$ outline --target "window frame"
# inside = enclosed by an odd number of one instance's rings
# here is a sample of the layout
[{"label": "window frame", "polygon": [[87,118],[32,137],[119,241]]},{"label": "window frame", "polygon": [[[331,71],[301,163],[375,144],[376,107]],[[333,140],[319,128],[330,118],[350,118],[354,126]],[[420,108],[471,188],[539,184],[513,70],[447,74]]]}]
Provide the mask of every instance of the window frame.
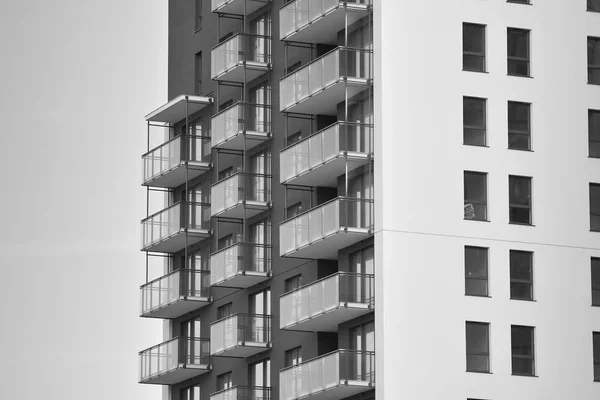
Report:
[{"label": "window frame", "polygon": [[[590,182],[589,185],[589,196],[590,228],[590,232],[600,232],[600,183]],[[595,206],[598,210],[596,214],[593,210],[594,204],[598,204]],[[594,192],[597,194],[597,198],[595,200],[593,197]]]},{"label": "window frame", "polygon": [[201,31],[203,26],[202,22],[203,2],[205,0],[195,0],[194,3],[194,33]]},{"label": "window frame", "polygon": [[[532,103],[526,102],[508,100],[507,105],[508,132],[508,149],[512,150],[525,151],[532,151],[532,133],[531,125],[532,127],[531,109]],[[511,105],[526,106],[527,110],[527,131],[522,131],[514,129],[511,129]],[[523,148],[515,147],[511,146],[511,135],[527,136],[527,148]]]},{"label": "window frame", "polygon": [[[463,145],[469,146],[482,147],[488,147],[487,144],[487,98],[476,97],[472,96],[463,96]],[[483,126],[467,125],[465,121],[465,114],[467,110],[467,102],[479,102],[483,104]],[[467,143],[466,138],[466,130],[477,131],[481,131],[483,138],[483,144],[479,144]]]},{"label": "window frame", "polygon": [[[507,75],[511,76],[520,77],[531,77],[531,30],[529,29],[511,27],[507,27]],[[519,32],[526,33],[527,43],[527,57],[512,56],[509,54],[510,50],[510,44],[509,40],[511,31],[515,32]],[[511,61],[516,62],[525,62],[527,66],[527,71],[526,75],[519,74],[510,72],[510,67]]]},{"label": "window frame", "polygon": [[[463,173],[463,192],[464,204],[465,208],[468,204],[480,206],[484,206],[485,214],[484,219],[477,218],[476,213],[474,218],[468,218],[464,215],[464,220],[474,221],[489,222],[488,201],[488,173],[479,171],[472,171],[464,170]],[[471,175],[476,176],[483,177],[485,202],[483,203],[476,202],[469,198],[467,198],[467,175]]]},{"label": "window frame", "polygon": [[[588,109],[588,156],[591,158],[600,158],[600,109]],[[595,131],[593,122],[596,118],[598,122],[597,127],[597,131]],[[597,139],[593,139],[593,135],[597,137]],[[594,153],[591,149],[595,148]]]},{"label": "window frame", "polygon": [[[510,249],[509,252],[509,273],[510,289],[509,294],[511,300],[530,301],[535,301],[534,298],[534,252],[530,251]],[[513,255],[518,253],[522,255],[527,254],[530,262],[530,275],[529,279],[518,279],[513,277]],[[513,284],[518,285],[528,285],[529,289],[530,297],[526,298],[517,297],[513,296]]]},{"label": "window frame", "polygon": [[[600,307],[600,257],[591,257],[591,263],[590,261],[591,271],[591,290],[592,300],[591,304],[595,307]],[[597,277],[598,283],[597,287],[594,283],[594,278]],[[597,301],[594,301],[595,297]],[[593,295],[596,294],[596,296]]]},{"label": "window frame", "polygon": [[[515,376],[536,377],[535,344],[535,327],[523,325],[511,325],[511,375]],[[513,334],[513,328],[524,328],[529,330],[530,337],[531,355],[514,355],[513,342],[514,341]],[[531,360],[531,374],[516,373],[514,369],[515,364],[514,361],[516,359],[527,360]]]},{"label": "window frame", "polygon": [[[466,365],[466,372],[479,373],[491,373],[490,348],[490,323],[486,322],[474,321],[465,321],[465,343]],[[469,328],[468,330],[469,325],[473,326],[477,325],[478,326],[485,327],[486,331],[487,341],[487,347],[486,351],[482,352],[469,352]],[[483,370],[469,369],[469,356],[475,356],[486,357],[487,361],[487,367]]]},{"label": "window frame", "polygon": [[289,349],[284,352],[284,368],[286,368],[300,364],[303,360],[302,353],[302,346],[298,346],[293,348]]},{"label": "window frame", "polygon": [[[586,11],[600,13],[600,0],[587,0],[587,4]],[[594,7],[597,7],[597,9],[592,8]]]},{"label": "window frame", "polygon": [[529,0],[507,0],[507,3],[519,4],[524,5],[532,5],[531,1]]},{"label": "window frame", "polygon": [[[588,80],[587,84],[594,85],[600,85],[600,64],[590,64],[591,55],[590,50],[592,46],[590,46],[590,42],[597,42],[598,53],[599,51],[598,57],[600,60],[600,37],[592,36],[587,36],[587,60]],[[597,81],[592,81],[591,77],[593,76],[592,71],[596,71],[596,74],[598,77]]]},{"label": "window frame", "polygon": [[[486,44],[487,38],[486,36],[487,26],[488,25],[476,23],[464,22],[462,24],[462,53],[463,57],[462,66],[462,70],[466,72],[472,72],[487,73],[487,56],[486,58],[487,48]],[[465,31],[467,27],[476,28],[481,28],[482,32],[483,40],[483,48],[482,52],[478,52],[470,51],[465,50]],[[483,67],[481,70],[477,69],[467,69],[465,63],[465,57],[474,57],[483,61]]]},{"label": "window frame", "polygon": [[[487,247],[464,245],[464,257],[465,291],[465,296],[482,297],[490,297],[489,286],[489,248]],[[472,277],[467,275],[468,268],[467,261],[467,251],[471,249],[484,250],[485,252],[485,278],[477,277]],[[474,281],[472,280],[481,281],[485,281],[486,285],[485,293],[484,295],[469,293],[467,289],[467,283],[469,280]]]},{"label": "window frame", "polygon": [[[509,184],[508,188],[509,194],[509,224],[529,226],[533,226],[533,178],[528,176],[516,175],[509,175]],[[511,203],[511,178],[523,179],[527,179],[529,184],[529,206],[517,203]],[[522,209],[529,209],[529,221],[528,223],[516,221],[511,220],[511,211],[513,208]]]},{"label": "window frame", "polygon": [[[600,353],[600,332],[592,331],[592,348],[593,370],[594,382],[600,382],[600,355],[596,359],[596,353]],[[595,347],[598,346],[598,349]]]}]

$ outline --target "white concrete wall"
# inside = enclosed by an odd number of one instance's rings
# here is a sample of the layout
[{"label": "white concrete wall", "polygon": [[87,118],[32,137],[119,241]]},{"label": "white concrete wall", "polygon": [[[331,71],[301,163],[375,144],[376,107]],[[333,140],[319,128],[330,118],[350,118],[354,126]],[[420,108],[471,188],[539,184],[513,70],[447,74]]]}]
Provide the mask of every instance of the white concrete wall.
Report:
[{"label": "white concrete wall", "polygon": [[[600,36],[600,14],[586,12],[586,0],[532,0],[533,6],[510,4],[503,0],[420,1],[398,0],[375,0],[376,214],[376,302],[377,400],[414,399],[572,399],[600,399],[600,383],[593,383],[592,331],[600,331],[600,308],[591,308],[590,277],[590,257],[600,257],[600,234],[589,231],[589,182],[600,182],[600,160],[588,158],[587,109],[600,109],[600,86],[587,85],[587,36]],[[491,322],[491,374],[465,373],[465,325],[466,320]],[[464,245],[490,247],[490,299],[464,296]],[[536,378],[511,376],[510,324],[536,325]],[[488,98],[488,148],[462,146],[462,96]],[[509,249],[534,250],[534,302],[509,300]],[[533,227],[508,225],[508,174],[533,176]],[[488,222],[463,221],[463,170],[488,172]],[[507,100],[532,102],[532,152],[507,150]],[[506,76],[506,31],[507,27],[531,29],[531,79]],[[462,72],[462,22],[486,24],[488,73]]]}]

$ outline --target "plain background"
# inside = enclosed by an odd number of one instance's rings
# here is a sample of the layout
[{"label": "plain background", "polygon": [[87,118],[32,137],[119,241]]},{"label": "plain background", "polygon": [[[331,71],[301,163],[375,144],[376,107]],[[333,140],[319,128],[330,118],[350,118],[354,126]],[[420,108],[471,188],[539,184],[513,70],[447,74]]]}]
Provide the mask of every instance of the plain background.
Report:
[{"label": "plain background", "polygon": [[140,250],[140,220],[144,217],[145,193],[141,186],[141,155],[146,151],[146,128],[143,116],[166,101],[167,67],[167,0],[24,0],[16,1],[0,0],[0,118],[2,130],[0,137],[1,216],[0,221],[0,313],[1,317],[0,399],[159,399],[161,387],[138,384],[138,351],[162,341],[161,321],[139,319],[139,287],[144,281],[144,257]]}]

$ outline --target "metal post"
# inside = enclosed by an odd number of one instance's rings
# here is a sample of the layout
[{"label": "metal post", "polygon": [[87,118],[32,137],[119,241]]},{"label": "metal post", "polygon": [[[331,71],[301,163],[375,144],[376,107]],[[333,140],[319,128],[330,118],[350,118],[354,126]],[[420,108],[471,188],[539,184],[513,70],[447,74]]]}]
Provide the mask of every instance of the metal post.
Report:
[{"label": "metal post", "polygon": [[189,99],[187,95],[185,98],[185,114],[186,112],[185,125],[186,135],[182,138],[184,143],[185,151],[184,149],[185,159],[185,183],[184,204],[183,202],[185,220],[184,221],[186,227],[185,232],[185,237],[184,262],[183,269],[187,269],[188,257],[188,235],[190,212],[189,193],[189,180],[188,161],[187,163],[189,157],[188,152],[189,144],[185,139],[186,137],[190,137],[189,132],[190,128],[189,121]]}]

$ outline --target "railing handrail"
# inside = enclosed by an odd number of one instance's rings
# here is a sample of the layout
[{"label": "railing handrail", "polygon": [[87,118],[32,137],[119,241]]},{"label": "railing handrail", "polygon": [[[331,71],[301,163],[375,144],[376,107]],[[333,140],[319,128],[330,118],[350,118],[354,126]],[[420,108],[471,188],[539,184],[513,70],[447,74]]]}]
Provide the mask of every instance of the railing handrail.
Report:
[{"label": "railing handrail", "polygon": [[181,272],[185,272],[187,271],[191,273],[193,273],[210,274],[210,270],[202,270],[185,268],[181,268],[170,272],[164,275],[154,279],[140,286],[140,289],[144,289],[147,286],[157,282],[170,276],[171,275],[177,274]]},{"label": "railing handrail", "polygon": [[374,199],[367,199],[348,197],[342,196],[338,196],[326,202],[320,204],[307,210],[300,213],[292,217],[290,217],[280,222],[280,226],[292,220],[300,217],[308,213],[316,210],[336,201],[344,201],[342,200],[370,203],[374,203]]},{"label": "railing handrail", "polygon": [[262,177],[266,179],[272,178],[272,174],[258,174],[249,172],[241,171],[236,171],[236,172],[226,177],[219,180],[211,185],[211,187],[213,187],[227,180],[237,176],[240,175],[246,175],[256,177]]},{"label": "railing handrail", "polygon": [[210,324],[211,326],[224,321],[228,319],[232,319],[232,318],[240,316],[241,317],[250,317],[257,318],[257,317],[265,319],[271,319],[272,315],[264,314],[239,313],[235,313],[233,314],[232,314],[214,321]]},{"label": "railing handrail", "polygon": [[342,126],[342,125],[353,126],[362,126],[372,128],[374,128],[374,124],[361,123],[342,121],[338,121],[322,129],[311,134],[310,135],[282,148],[280,152],[282,153],[290,148],[295,146],[317,135],[321,134],[337,125]]},{"label": "railing handrail", "polygon": [[348,276],[363,277],[373,279],[375,274],[356,273],[341,271],[337,272],[329,275],[325,277],[312,282],[287,292],[280,295],[280,299],[284,297],[292,294],[298,291],[302,290],[319,283],[336,276],[340,276],[344,275]]},{"label": "railing handrail", "polygon": [[272,36],[268,35],[262,35],[247,33],[243,33],[239,32],[227,38],[211,48],[211,51],[221,46],[221,45],[230,41],[237,37],[242,37],[244,36],[261,38],[268,39],[272,39]]},{"label": "railing handrail", "polygon": [[242,242],[239,242],[233,243],[221,249],[217,250],[209,255],[209,257],[213,257],[212,256],[232,248],[232,247],[240,245],[245,246],[259,247],[272,248],[272,245],[270,244],[255,243],[240,241]]},{"label": "railing handrail", "polygon": [[222,110],[211,116],[211,120],[224,113],[238,106],[244,106],[248,105],[251,106],[268,108],[272,108],[272,105],[249,103],[251,102],[249,102],[238,101],[233,104]]},{"label": "railing handrail", "polygon": [[337,46],[337,47],[318,57],[308,63],[289,73],[280,78],[280,82],[294,74],[308,67],[312,64],[318,61],[327,56],[328,56],[337,51],[345,50],[354,51],[358,51],[373,54],[373,49],[366,49],[354,48],[346,46]]},{"label": "railing handrail", "polygon": [[210,338],[198,338],[182,336],[177,336],[175,337],[170,339],[156,345],[150,347],[139,352],[138,351],[138,355],[143,355],[143,354],[161,346],[165,345],[171,342],[182,340],[192,340],[200,342],[210,342]]},{"label": "railing handrail", "polygon": [[148,151],[142,155],[142,159],[143,159],[155,151],[166,145],[170,144],[170,142],[183,138],[184,139],[189,137],[190,138],[207,139],[207,140],[212,138],[210,136],[202,135],[201,135],[180,134],[176,136],[159,145]]},{"label": "railing handrail", "polygon": [[210,397],[223,393],[234,390],[239,389],[250,389],[267,391],[271,391],[271,387],[259,386],[238,385],[236,385],[229,388],[220,390],[216,392],[211,393],[209,396]]},{"label": "railing handrail", "polygon": [[[372,0],[369,0],[368,5],[367,3],[363,3],[355,0],[356,1],[343,0],[339,0],[339,4],[341,5],[352,4],[366,4],[367,6],[372,5]],[[280,10],[297,2],[299,0],[293,0],[280,6]],[[340,6],[337,6],[333,8],[337,8]],[[323,1],[325,0],[320,0]]]},{"label": "railing handrail", "polygon": [[338,349],[331,352],[306,360],[294,365],[290,366],[284,368],[279,370],[280,373],[290,369],[297,368],[303,365],[332,355],[336,353],[357,353],[369,355],[375,355],[374,351],[359,350],[343,349]]}]

